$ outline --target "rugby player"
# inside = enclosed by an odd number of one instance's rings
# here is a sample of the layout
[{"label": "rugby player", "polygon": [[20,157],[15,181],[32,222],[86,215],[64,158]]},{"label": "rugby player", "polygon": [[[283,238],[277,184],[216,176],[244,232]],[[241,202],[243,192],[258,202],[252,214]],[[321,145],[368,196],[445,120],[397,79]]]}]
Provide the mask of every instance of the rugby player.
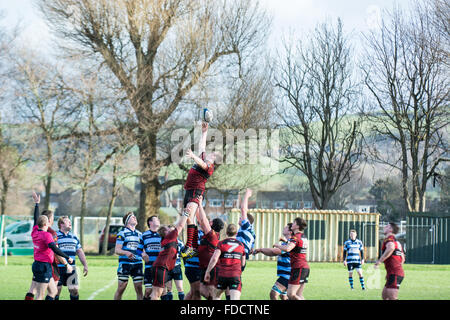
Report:
[{"label": "rugby player", "polygon": [[361,240],[357,239],[357,234],[356,230],[352,229],[349,234],[349,239],[344,242],[343,251],[344,266],[346,266],[348,270],[349,274],[349,283],[352,290],[354,289],[353,282],[353,270],[356,270],[359,276],[360,283],[362,290],[365,290],[364,279],[362,272],[362,266],[364,263],[364,249],[363,244]]},{"label": "rugby player", "polygon": [[[188,173],[184,188],[186,190],[183,204],[185,209],[185,211],[196,212],[201,203],[198,198],[203,195],[205,191],[205,185],[210,176],[213,174],[215,168],[215,164],[218,154],[214,152],[206,155],[206,142],[208,127],[208,122],[202,122],[202,135],[199,144],[199,148],[200,156],[195,155],[191,149],[187,150],[187,157],[193,159],[195,163],[194,164]],[[195,232],[188,230],[192,227],[188,228],[187,239],[185,249],[181,256],[184,258],[190,257],[196,254],[193,249],[193,242],[194,244],[193,236]]]},{"label": "rugby player", "polygon": [[136,292],[137,300],[142,300],[143,298],[142,286],[143,280],[143,270],[142,259],[148,262],[148,256],[143,249],[143,242],[142,233],[135,229],[138,223],[136,217],[132,212],[129,212],[123,216],[124,228],[117,234],[115,250],[115,254],[119,255],[119,266],[117,270],[118,282],[118,287],[114,296],[114,300],[121,300],[124,292],[127,286],[129,277],[133,278],[134,287]]},{"label": "rugby player", "polygon": [[165,284],[168,278],[168,274],[175,266],[177,256],[178,236],[181,232],[186,224],[188,218],[192,219],[195,213],[192,206],[187,210],[183,211],[182,215],[174,227],[170,228],[167,226],[161,226],[158,231],[162,239],[161,242],[161,250],[159,253],[157,258],[153,264],[151,271],[152,279],[152,285],[151,300],[159,300],[164,290]]},{"label": "rugby player", "polygon": [[[239,221],[239,225],[240,227],[238,232],[236,238],[239,241],[244,245],[245,251],[246,260],[248,260],[250,255],[254,249],[255,239],[256,238],[253,227],[254,217],[248,213],[248,200],[252,194],[252,190],[247,188],[241,206],[241,213]],[[245,268],[244,264],[243,271]]]},{"label": "rugby player", "polygon": [[[270,300],[278,300],[279,297],[281,301],[282,300],[288,300],[287,291],[291,268],[290,263],[290,255],[288,252],[284,252],[277,248],[260,248],[254,250],[254,254],[261,253],[267,256],[278,256],[277,261],[277,279],[270,292]],[[283,238],[280,239],[281,245],[287,245],[288,241],[287,239],[290,239],[292,235],[291,228],[293,223],[288,223],[283,229]]]},{"label": "rugby player", "polygon": [[237,231],[237,226],[234,224],[229,224],[226,230],[227,238],[219,242],[209,263],[205,273],[204,280],[207,283],[211,281],[211,272],[217,264],[218,268],[217,275],[217,285],[218,293],[214,299],[219,300],[222,293],[229,288],[230,300],[239,300],[241,295],[242,282],[241,279],[242,269],[245,264],[246,259],[244,245],[236,239]]},{"label": "rugby player", "polygon": [[385,226],[383,231],[385,236],[382,246],[382,255],[375,263],[374,267],[377,268],[381,262],[384,262],[386,273],[386,282],[382,292],[382,300],[397,300],[399,288],[404,278],[404,271],[402,266],[405,260],[405,255],[401,243],[396,240],[395,236],[398,232],[399,228],[396,224],[392,222]]},{"label": "rugby player", "polygon": [[[174,282],[178,293],[179,300],[184,300],[185,296],[183,286],[183,276],[181,266],[181,261],[180,254],[184,247],[184,243],[179,239],[177,241],[177,255],[175,265],[175,267],[169,272],[165,288],[165,293],[161,296],[161,300],[173,300],[172,287],[172,281]],[[173,228],[173,226],[169,226],[169,228]]]},{"label": "rugby player", "polygon": [[88,267],[85,255],[78,238],[70,232],[72,227],[70,219],[66,216],[61,216],[58,221],[57,243],[62,252],[69,256],[73,261],[71,264],[73,271],[71,272],[67,272],[67,267],[62,264],[58,264],[60,279],[58,283],[58,293],[54,300],[58,300],[63,286],[67,286],[70,294],[70,300],[79,300],[79,293],[78,276],[76,271],[75,262],[76,256],[78,256],[83,266],[83,274],[85,278],[88,273]]},{"label": "rugby player", "polygon": [[290,300],[304,300],[303,293],[304,287],[308,280],[310,269],[306,259],[308,245],[308,241],[303,232],[306,228],[307,224],[305,220],[299,217],[298,217],[292,222],[291,230],[293,234],[286,245],[275,244],[272,246],[286,252],[290,252],[291,272],[288,286],[287,295]]},{"label": "rugby player", "polygon": [[[199,210],[198,221],[204,233],[202,238],[198,247],[198,251],[200,274],[201,283],[200,286],[200,292],[202,296],[209,300],[213,300],[217,294],[216,291],[216,281],[217,269],[213,268],[210,272],[210,281],[205,281],[204,276],[212,256],[217,248],[218,242],[219,242],[220,232],[224,226],[224,222],[219,218],[215,218],[210,222],[207,217],[202,205],[200,205]],[[202,203],[202,197],[200,197],[200,203]]]},{"label": "rugby player", "polygon": [[160,221],[157,215],[151,215],[147,220],[147,225],[149,229],[142,234],[144,248],[145,252],[148,256],[148,261],[145,261],[144,281],[145,291],[143,300],[150,300],[150,297],[152,289],[152,285],[151,268],[159,253],[161,248],[161,237],[158,232],[157,232],[160,226]]},{"label": "rugby player", "polygon": [[[190,291],[185,295],[185,300],[201,300],[200,287],[200,278],[199,259],[198,255],[192,255],[194,256],[184,258],[185,275],[189,282],[190,286]],[[187,221],[187,231],[193,233],[191,237],[193,240],[192,244],[195,251],[197,251],[198,246],[204,234],[202,230],[195,225],[189,218]]]}]

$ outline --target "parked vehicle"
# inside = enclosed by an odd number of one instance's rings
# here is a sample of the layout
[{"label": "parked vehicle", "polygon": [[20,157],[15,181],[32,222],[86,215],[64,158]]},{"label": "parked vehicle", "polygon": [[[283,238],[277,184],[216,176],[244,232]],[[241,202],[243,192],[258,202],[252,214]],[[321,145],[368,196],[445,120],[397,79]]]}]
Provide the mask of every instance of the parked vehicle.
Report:
[{"label": "parked vehicle", "polygon": [[7,239],[7,244],[9,248],[18,247],[33,247],[32,239],[31,237],[31,233],[33,225],[33,221],[29,220],[25,221],[21,221],[13,223],[7,226],[4,231],[4,235]]},{"label": "parked vehicle", "polygon": [[[123,227],[123,225],[110,225],[109,228],[109,233],[107,251],[108,251],[115,247],[116,240],[117,234]],[[99,233],[101,233],[99,239],[99,254],[101,254],[102,253],[104,236],[105,236],[105,231],[106,227]]]}]

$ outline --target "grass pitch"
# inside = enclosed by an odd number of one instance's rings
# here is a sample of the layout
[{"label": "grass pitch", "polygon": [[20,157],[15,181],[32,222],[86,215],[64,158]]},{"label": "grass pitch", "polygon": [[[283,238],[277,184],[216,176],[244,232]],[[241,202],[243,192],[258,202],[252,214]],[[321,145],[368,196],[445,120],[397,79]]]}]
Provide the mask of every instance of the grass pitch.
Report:
[{"label": "grass pitch", "polygon": [[[380,300],[384,283],[385,271],[382,265],[378,271],[374,269],[372,263],[363,265],[363,270],[367,291],[361,291],[357,273],[353,272],[355,290],[350,290],[347,270],[342,263],[309,263],[311,269],[309,281],[304,290],[304,298],[310,300]],[[404,264],[405,276],[399,292],[399,300],[450,300],[450,265],[416,265]],[[82,266],[78,263],[80,300],[112,300],[117,286],[117,278],[118,256],[91,256],[87,255],[89,273],[87,277],[82,277]],[[30,256],[9,256],[5,266],[4,257],[0,257],[0,300],[23,300],[31,282],[32,277],[31,266],[34,258]],[[276,279],[276,261],[249,261],[242,277],[242,300],[268,300],[270,291]],[[131,280],[123,296],[123,300],[133,300],[137,298]],[[64,286],[60,299],[65,300],[69,299],[68,289]],[[186,294],[189,290],[189,282],[184,277],[184,289]],[[178,299],[175,286],[173,285],[174,300]]]}]

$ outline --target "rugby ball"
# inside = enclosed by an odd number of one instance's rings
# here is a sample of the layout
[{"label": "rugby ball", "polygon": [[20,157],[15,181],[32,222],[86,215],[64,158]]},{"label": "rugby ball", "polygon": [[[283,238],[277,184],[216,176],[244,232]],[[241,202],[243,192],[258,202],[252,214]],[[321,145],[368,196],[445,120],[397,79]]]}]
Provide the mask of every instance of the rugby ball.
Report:
[{"label": "rugby ball", "polygon": [[204,108],[203,111],[202,115],[203,121],[207,122],[208,123],[213,120],[213,115],[212,111],[206,108]]}]

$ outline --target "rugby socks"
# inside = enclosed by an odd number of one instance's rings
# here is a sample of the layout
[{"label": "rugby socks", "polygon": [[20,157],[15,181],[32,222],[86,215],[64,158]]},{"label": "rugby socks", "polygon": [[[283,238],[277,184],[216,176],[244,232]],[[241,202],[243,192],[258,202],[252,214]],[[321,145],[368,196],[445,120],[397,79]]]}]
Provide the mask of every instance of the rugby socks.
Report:
[{"label": "rugby socks", "polygon": [[182,291],[180,292],[178,292],[178,296],[179,300],[184,300],[185,296],[184,292]]},{"label": "rugby socks", "polygon": [[34,294],[32,293],[27,293],[25,297],[25,300],[34,300]]},{"label": "rugby socks", "polygon": [[349,277],[349,281],[351,289],[355,289],[353,287],[353,278],[351,277]]},{"label": "rugby socks", "polygon": [[59,295],[56,295],[54,299],[55,300],[59,300]]},{"label": "rugby socks", "polygon": [[52,297],[47,295],[45,298],[45,300],[54,300],[56,299]]},{"label": "rugby socks", "polygon": [[226,295],[226,300],[231,300],[231,299],[230,295]]},{"label": "rugby socks", "polygon": [[364,279],[364,277],[361,277],[359,278],[362,290],[365,290]]},{"label": "rugby socks", "polygon": [[79,295],[76,296],[70,295],[70,300],[79,300]]},{"label": "rugby socks", "polygon": [[172,292],[168,292],[166,296],[167,296],[167,299],[165,300],[173,300],[173,296]]},{"label": "rugby socks", "polygon": [[191,224],[187,226],[187,236],[186,247],[188,247],[192,248],[193,246],[194,236],[197,230],[196,225],[192,224]]}]

